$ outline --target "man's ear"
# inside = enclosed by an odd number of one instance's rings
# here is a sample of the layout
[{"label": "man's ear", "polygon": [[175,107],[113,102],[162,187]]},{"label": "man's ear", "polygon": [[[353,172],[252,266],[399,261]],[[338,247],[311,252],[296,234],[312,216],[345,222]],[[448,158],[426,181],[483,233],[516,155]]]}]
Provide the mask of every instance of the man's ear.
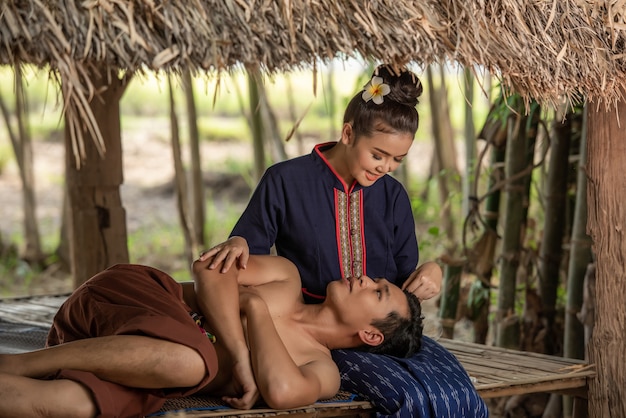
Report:
[{"label": "man's ear", "polygon": [[353,128],[351,123],[344,123],[342,128],[341,137],[341,141],[344,145],[348,145],[353,143],[354,141],[354,133]]},{"label": "man's ear", "polygon": [[364,329],[359,331],[359,336],[362,342],[367,345],[373,346],[377,346],[381,344],[384,340],[384,335],[380,331],[375,328],[371,328],[369,329]]}]

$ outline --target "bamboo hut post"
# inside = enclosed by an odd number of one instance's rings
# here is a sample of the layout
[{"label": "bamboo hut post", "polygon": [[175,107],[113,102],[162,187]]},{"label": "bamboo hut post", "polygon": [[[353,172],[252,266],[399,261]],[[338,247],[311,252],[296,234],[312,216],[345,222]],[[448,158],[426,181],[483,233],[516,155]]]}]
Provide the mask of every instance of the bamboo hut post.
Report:
[{"label": "bamboo hut post", "polygon": [[84,155],[81,166],[77,166],[73,149],[69,123],[65,123],[66,159],[66,184],[69,203],[69,225],[71,268],[75,288],[92,276],[116,263],[125,263],[129,261],[129,254],[127,244],[126,215],[121,201],[120,188],[123,181],[123,173],[119,101],[124,89],[123,82],[117,77],[116,72],[100,73],[95,65],[90,75],[95,88],[99,93],[90,100],[89,105],[103,138],[106,152],[102,155],[89,131],[84,132]]},{"label": "bamboo hut post", "polygon": [[597,377],[590,381],[589,406],[589,416],[593,417],[626,416],[626,370],[624,363],[626,348],[626,306],[623,302],[626,298],[626,263],[624,259],[626,252],[626,207],[623,202],[623,197],[626,193],[626,177],[623,172],[626,161],[626,134],[624,130],[626,107],[626,102],[622,99],[608,111],[594,106],[587,106],[588,136],[587,142],[588,168],[588,231],[593,241],[593,252],[596,257],[596,294],[595,325],[588,347],[589,361],[596,365]]}]

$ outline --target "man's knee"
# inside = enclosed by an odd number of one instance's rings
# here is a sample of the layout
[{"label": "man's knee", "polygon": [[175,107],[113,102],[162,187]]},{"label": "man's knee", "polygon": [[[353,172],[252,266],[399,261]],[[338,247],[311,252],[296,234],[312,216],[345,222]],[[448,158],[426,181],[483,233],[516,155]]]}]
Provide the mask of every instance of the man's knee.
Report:
[{"label": "man's knee", "polygon": [[79,418],[91,418],[96,416],[97,408],[91,392],[81,384],[77,382],[69,380],[61,379],[49,383],[55,383],[57,388],[52,392],[56,395],[57,399],[66,409],[63,416]]},{"label": "man's knee", "polygon": [[168,359],[167,364],[164,370],[172,382],[172,387],[192,387],[198,385],[204,378],[207,372],[205,363],[203,357],[193,348],[181,345],[177,345],[175,352]]}]

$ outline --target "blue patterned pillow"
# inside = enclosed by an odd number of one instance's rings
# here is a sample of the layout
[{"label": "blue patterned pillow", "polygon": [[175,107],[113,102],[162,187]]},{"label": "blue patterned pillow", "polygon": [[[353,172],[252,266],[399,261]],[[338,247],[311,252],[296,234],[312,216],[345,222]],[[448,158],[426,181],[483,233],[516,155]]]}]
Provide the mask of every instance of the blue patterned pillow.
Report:
[{"label": "blue patterned pillow", "polygon": [[358,395],[372,403],[378,411],[378,417],[414,418],[465,418],[469,417],[484,418],[489,416],[487,406],[475,390],[470,378],[456,357],[433,339],[424,336],[421,350],[412,357],[406,359],[351,350],[333,350],[333,358],[338,365],[341,375],[341,389]]}]

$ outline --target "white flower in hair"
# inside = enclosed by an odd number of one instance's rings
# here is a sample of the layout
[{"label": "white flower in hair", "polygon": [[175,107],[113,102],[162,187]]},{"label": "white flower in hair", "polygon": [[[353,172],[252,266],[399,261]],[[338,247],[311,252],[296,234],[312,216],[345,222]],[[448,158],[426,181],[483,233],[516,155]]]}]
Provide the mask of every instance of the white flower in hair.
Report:
[{"label": "white flower in hair", "polygon": [[389,85],[383,83],[383,78],[378,76],[374,76],[366,86],[362,94],[362,99],[367,103],[370,99],[376,104],[382,104],[384,100],[383,96],[387,95],[390,91]]}]

